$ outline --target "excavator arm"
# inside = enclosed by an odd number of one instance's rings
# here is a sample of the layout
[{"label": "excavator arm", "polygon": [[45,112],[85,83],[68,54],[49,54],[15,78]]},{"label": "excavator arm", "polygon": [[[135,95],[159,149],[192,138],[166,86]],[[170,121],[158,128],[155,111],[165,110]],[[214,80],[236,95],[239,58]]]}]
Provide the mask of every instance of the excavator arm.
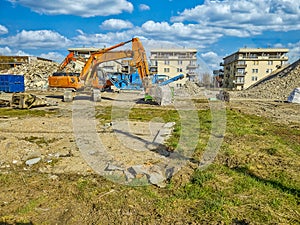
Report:
[{"label": "excavator arm", "polygon": [[74,54],[73,52],[70,52],[59,66],[58,71],[62,71],[71,61],[76,61],[76,57],[75,59]]},{"label": "excavator arm", "polygon": [[[143,85],[146,96],[151,97],[148,99],[154,99],[160,104],[164,103],[163,98],[166,94],[165,93],[171,92],[162,87],[152,86],[152,82],[150,78],[150,73],[145,50],[139,38],[132,38],[131,40],[117,44],[108,48],[101,49],[91,54],[87,61],[82,69],[79,77],[75,76],[51,76],[48,78],[49,82],[49,87],[64,88],[68,88],[64,95],[64,100],[68,101],[73,99],[72,98],[69,90],[79,90],[83,89],[88,90],[92,90],[93,94],[92,93],[93,99],[99,99],[98,97],[99,95],[101,100],[100,91],[101,90],[111,84],[108,84],[107,81],[101,83],[97,74],[97,69],[98,65],[104,62],[113,61],[120,59],[127,58],[131,58],[130,62],[130,66],[135,67],[137,70]],[[112,51],[112,50],[122,46],[132,41],[132,50],[118,51]],[[74,56],[69,55],[66,59],[62,65],[67,64],[68,60]]]},{"label": "excavator arm", "polygon": [[115,45],[108,48],[105,48],[95,52],[91,54],[84,66],[81,72],[80,77],[82,80],[86,80],[87,77],[90,71],[94,64],[94,61],[100,61],[99,58],[103,56],[106,52],[107,53],[112,50],[122,46],[132,41],[130,39],[129,41],[123,42],[120,43]]},{"label": "excavator arm", "polygon": [[136,67],[144,88],[145,92],[148,93],[149,89],[150,87],[151,89],[152,83],[150,77],[149,67],[148,65],[146,53],[144,48],[139,38],[133,38],[132,40],[132,44],[133,58],[130,65]]},{"label": "excavator arm", "polygon": [[[125,58],[131,58],[130,62],[130,66],[135,67],[138,71],[141,80],[146,93],[151,86],[150,73],[145,50],[139,38],[132,38],[131,40],[124,42],[118,44],[108,48],[103,49],[93,53],[89,58],[82,70],[80,77],[81,80],[84,81],[84,86],[89,87],[93,86],[95,88],[101,88],[101,86],[96,85],[98,82],[96,73],[96,69],[98,65],[104,62],[112,61]],[[122,46],[132,41],[132,50],[122,51],[110,51]]]},{"label": "excavator arm", "polygon": [[97,75],[97,67],[102,63],[110,61],[114,61],[120,59],[128,58],[132,58],[133,54],[133,52],[129,50],[126,51],[113,51],[100,54],[95,58],[91,64],[90,68],[85,72],[87,73],[80,77],[84,82],[84,86],[87,87],[91,87],[101,89],[107,86],[104,80],[101,85],[99,78]]}]

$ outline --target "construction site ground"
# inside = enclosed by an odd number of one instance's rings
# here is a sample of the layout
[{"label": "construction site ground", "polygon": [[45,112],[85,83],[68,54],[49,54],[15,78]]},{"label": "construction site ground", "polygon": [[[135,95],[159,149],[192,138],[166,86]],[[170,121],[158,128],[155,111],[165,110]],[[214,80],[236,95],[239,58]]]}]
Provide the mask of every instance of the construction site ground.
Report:
[{"label": "construction site ground", "polygon": [[[0,107],[0,224],[300,224],[300,213],[299,209],[300,199],[300,105],[265,99],[261,100],[234,98],[225,104],[227,112],[227,126],[222,145],[214,162],[204,170],[197,169],[197,160],[201,155],[201,149],[205,147],[209,136],[209,102],[206,98],[194,97],[193,101],[199,114],[200,120],[208,130],[201,134],[194,157],[177,173],[168,180],[163,188],[155,185],[139,186],[123,185],[105,178],[93,170],[83,157],[77,145],[73,122],[73,103],[62,102],[59,92],[32,92],[46,98],[53,105],[25,110],[11,110]],[[115,156],[122,152],[121,158],[129,165],[139,163],[138,158],[126,154],[125,147],[112,137],[110,118],[102,109],[109,109],[119,93],[104,92],[101,102],[95,103],[97,123],[96,128],[105,146],[115,151]],[[175,110],[172,106],[160,106],[153,104],[138,103],[133,106],[144,111],[161,110]],[[136,122],[140,127],[140,133],[150,128],[148,123]],[[1,93],[0,99],[10,99],[11,94]],[[84,96],[77,101],[89,101]],[[156,163],[148,157],[147,163]],[[170,146],[164,146],[167,151]],[[29,160],[36,159],[36,163]]]}]

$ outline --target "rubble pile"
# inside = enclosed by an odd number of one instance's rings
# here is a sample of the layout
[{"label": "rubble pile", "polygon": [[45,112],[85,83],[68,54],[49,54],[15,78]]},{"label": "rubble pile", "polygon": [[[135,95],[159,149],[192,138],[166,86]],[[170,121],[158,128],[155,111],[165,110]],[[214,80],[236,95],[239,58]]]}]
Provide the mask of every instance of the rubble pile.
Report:
[{"label": "rubble pile", "polygon": [[58,63],[54,62],[39,60],[35,60],[28,63],[30,64],[25,63],[21,65],[5,70],[0,71],[0,73],[5,74],[17,74],[24,75],[24,79],[25,85],[26,90],[35,90],[46,89],[48,84],[48,76],[50,75],[58,69]]},{"label": "rubble pile", "polygon": [[183,88],[177,89],[175,89],[175,95],[178,96],[198,96],[196,97],[202,96],[200,97],[205,97],[205,88],[200,86],[194,82],[188,81],[186,81]]},{"label": "rubble pile", "polygon": [[300,63],[298,63],[298,65],[293,69],[285,74],[280,74],[277,76],[271,79],[259,84],[251,89],[237,92],[232,92],[229,94],[233,97],[243,98],[268,99],[280,100],[281,101],[286,101],[288,97],[293,90],[298,87],[300,87]]}]

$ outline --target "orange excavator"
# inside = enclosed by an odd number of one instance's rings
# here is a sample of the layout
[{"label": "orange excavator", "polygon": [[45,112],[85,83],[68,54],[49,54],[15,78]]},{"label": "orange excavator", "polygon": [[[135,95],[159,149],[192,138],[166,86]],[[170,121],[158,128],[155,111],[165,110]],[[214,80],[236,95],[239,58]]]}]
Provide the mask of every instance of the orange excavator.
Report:
[{"label": "orange excavator", "polygon": [[[79,76],[75,74],[67,73],[55,73],[48,77],[49,88],[61,88],[65,89],[64,97],[64,101],[73,101],[73,93],[77,91],[88,91],[92,93],[92,98],[95,102],[101,100],[100,92],[105,88],[112,85],[109,80],[105,79],[100,79],[97,73],[98,65],[104,62],[127,58],[131,58],[130,62],[130,66],[135,67],[138,71],[146,94],[150,89],[152,85],[150,78],[150,74],[146,56],[145,50],[142,44],[138,38],[132,38],[131,40],[117,44],[116,45],[93,52],[85,63],[84,67],[83,67]],[[125,45],[126,44],[132,42],[132,50],[116,51],[112,51],[112,50]],[[61,65],[67,66],[68,59],[70,61],[74,56],[69,54]]]},{"label": "orange excavator", "polygon": [[76,57],[75,59],[74,54],[73,52],[70,52],[66,57],[63,62],[59,65],[59,69],[57,70],[61,71],[72,61],[76,61]]}]

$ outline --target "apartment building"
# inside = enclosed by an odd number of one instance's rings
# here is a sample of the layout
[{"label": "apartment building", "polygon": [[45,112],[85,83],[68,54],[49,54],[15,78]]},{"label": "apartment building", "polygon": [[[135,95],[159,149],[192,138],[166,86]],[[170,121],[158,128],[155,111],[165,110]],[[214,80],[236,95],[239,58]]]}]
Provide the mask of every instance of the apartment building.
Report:
[{"label": "apartment building", "polygon": [[187,49],[183,48],[181,49],[154,49],[150,51],[150,71],[157,74],[169,76],[167,77],[171,78],[180,74],[184,74],[185,78],[170,84],[172,86],[181,86],[188,80],[195,80],[197,76],[196,71],[198,67],[197,62],[197,49]]},{"label": "apartment building", "polygon": [[236,52],[230,55],[223,58],[223,63],[219,64],[223,67],[224,74],[223,87],[228,88],[239,90],[247,89],[247,88],[261,79],[279,70],[287,64],[288,58],[286,54],[288,53],[288,49],[284,48],[241,48]]}]

